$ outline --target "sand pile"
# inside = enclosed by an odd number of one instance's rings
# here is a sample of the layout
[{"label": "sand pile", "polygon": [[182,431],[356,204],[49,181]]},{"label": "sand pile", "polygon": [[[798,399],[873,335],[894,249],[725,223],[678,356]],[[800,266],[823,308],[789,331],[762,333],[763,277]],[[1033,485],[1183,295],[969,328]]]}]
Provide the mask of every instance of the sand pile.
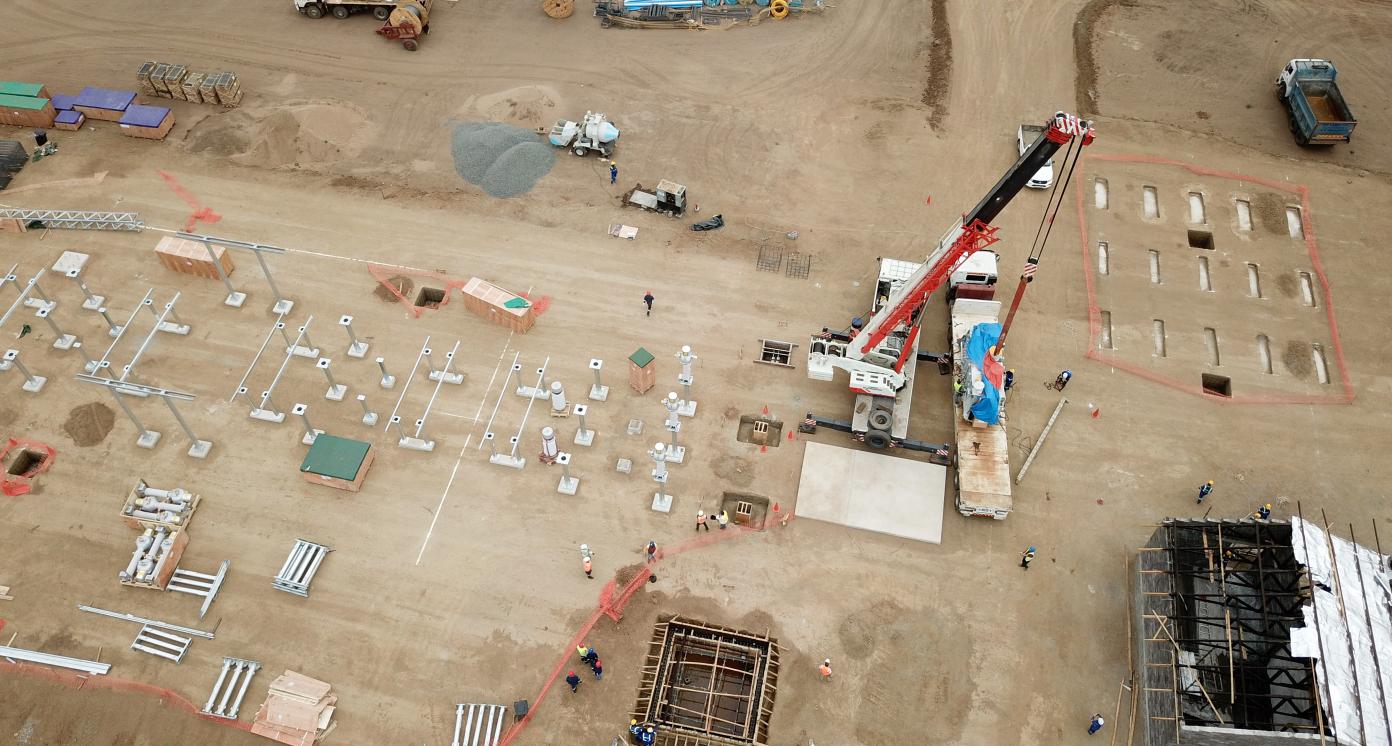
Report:
[{"label": "sand pile", "polygon": [[537,180],[549,172],[555,162],[555,149],[533,132],[514,126],[496,122],[470,122],[456,125],[453,135],[451,149],[457,173],[465,180],[480,187],[491,196],[503,198],[517,196],[531,190]]},{"label": "sand pile", "polygon": [[323,102],[299,102],[268,110],[241,109],[204,118],[195,124],[187,138],[187,146],[191,151],[225,157],[247,165],[273,167],[294,165],[311,168],[355,159],[372,139],[375,130],[363,112],[349,105]]}]

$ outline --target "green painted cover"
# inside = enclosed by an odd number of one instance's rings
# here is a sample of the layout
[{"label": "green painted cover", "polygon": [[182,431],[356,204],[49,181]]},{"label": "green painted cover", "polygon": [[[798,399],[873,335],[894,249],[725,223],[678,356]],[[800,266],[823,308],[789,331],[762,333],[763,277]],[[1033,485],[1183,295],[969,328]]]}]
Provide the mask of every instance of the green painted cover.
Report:
[{"label": "green painted cover", "polygon": [[644,348],[639,347],[628,359],[640,368],[648,366],[654,360],[654,356]]},{"label": "green painted cover", "polygon": [[351,482],[356,479],[357,473],[371,446],[369,443],[320,433],[315,440],[300,467],[301,471]]},{"label": "green painted cover", "polygon": [[29,83],[10,81],[0,81],[0,94],[5,94],[32,97],[37,97],[44,86],[38,83]]},{"label": "green painted cover", "polygon": [[29,96],[0,93],[0,108],[5,108],[31,110],[43,110],[48,104],[50,99]]}]

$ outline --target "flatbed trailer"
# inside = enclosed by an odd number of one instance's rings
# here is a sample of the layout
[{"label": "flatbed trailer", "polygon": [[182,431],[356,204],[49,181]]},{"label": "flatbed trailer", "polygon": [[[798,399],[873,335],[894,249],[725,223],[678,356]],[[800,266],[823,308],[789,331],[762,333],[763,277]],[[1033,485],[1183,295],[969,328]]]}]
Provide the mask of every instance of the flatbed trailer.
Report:
[{"label": "flatbed trailer", "polygon": [[[1005,426],[1005,405],[1001,406],[1001,418],[996,424],[988,426],[965,415],[962,404],[956,402],[954,408],[956,506],[962,515],[1005,519],[1013,508],[1009,467],[1009,444]],[[998,323],[1001,302],[962,298],[955,301],[951,310],[951,338],[953,354],[954,380],[961,380],[967,361],[964,340],[979,323]]]}]

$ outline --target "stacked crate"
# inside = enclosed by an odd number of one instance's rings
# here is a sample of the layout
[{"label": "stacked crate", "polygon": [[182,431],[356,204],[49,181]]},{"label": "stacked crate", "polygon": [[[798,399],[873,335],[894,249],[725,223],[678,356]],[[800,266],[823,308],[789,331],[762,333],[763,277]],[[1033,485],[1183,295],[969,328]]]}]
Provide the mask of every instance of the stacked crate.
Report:
[{"label": "stacked crate", "polygon": [[242,97],[240,83],[234,72],[190,72],[186,66],[155,61],[147,61],[141,65],[136,75],[139,90],[146,95],[176,99],[199,103],[217,104],[230,108],[240,104]]}]

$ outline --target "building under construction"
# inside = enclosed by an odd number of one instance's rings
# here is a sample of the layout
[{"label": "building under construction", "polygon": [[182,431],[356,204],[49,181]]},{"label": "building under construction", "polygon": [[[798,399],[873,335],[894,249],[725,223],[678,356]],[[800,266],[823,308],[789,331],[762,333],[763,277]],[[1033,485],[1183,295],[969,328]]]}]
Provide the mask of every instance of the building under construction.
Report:
[{"label": "building under construction", "polygon": [[1270,521],[1166,520],[1139,553],[1134,603],[1137,611],[1133,632],[1136,659],[1133,692],[1138,729],[1146,746],[1251,746],[1292,742],[1392,745],[1392,618],[1387,559],[1380,551],[1363,547],[1311,522],[1296,517],[1289,522]]},{"label": "building under construction", "polygon": [[656,625],[642,673],[638,698],[632,717],[642,723],[655,724],[661,746],[760,746],[768,743],[768,732],[779,667],[779,654],[776,641],[769,637],[674,617]]}]

